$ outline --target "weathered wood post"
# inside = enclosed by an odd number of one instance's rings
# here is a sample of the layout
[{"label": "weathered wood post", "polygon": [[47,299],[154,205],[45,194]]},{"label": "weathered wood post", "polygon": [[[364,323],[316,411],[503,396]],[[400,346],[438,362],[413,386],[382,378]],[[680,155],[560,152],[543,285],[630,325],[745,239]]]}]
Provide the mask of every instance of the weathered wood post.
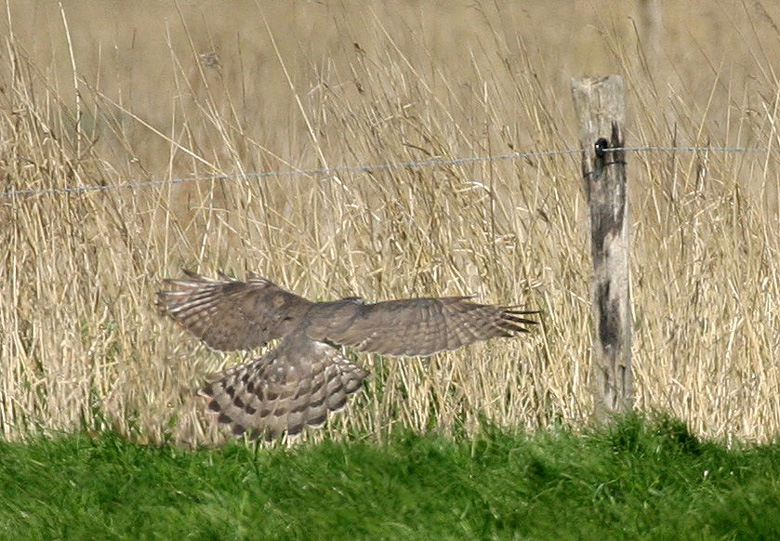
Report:
[{"label": "weathered wood post", "polygon": [[632,323],[629,284],[629,220],[624,146],[625,94],[623,78],[617,76],[573,80],[572,87],[574,102],[580,126],[580,144],[583,151],[582,167],[585,191],[590,208],[591,238],[591,249],[593,264],[593,279],[591,292],[593,321],[595,327],[592,364],[590,375],[594,393],[596,421],[604,421],[613,414],[630,410],[633,404],[631,357],[631,339]]}]

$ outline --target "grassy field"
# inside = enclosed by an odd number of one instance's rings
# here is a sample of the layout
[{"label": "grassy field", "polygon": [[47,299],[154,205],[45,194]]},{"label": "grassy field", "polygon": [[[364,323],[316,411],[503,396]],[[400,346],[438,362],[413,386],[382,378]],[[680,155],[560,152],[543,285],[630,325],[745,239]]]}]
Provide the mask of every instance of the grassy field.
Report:
[{"label": "grassy field", "polygon": [[[700,434],[722,442],[771,440],[780,430],[780,243],[777,135],[780,10],[772,3],[663,1],[663,11],[635,11],[634,3],[430,3],[232,2],[214,15],[208,2],[11,2],[2,3],[0,70],[0,403],[0,435],[8,441],[41,432],[114,431],[140,443],[175,442],[194,446],[221,441],[193,394],[205,375],[242,359],[209,352],[157,315],[152,301],[162,279],[186,267],[212,276],[221,269],[243,277],[251,270],[311,299],[360,295],[370,300],[409,296],[475,294],[482,301],[519,304],[543,311],[543,325],[527,340],[497,341],[426,359],[360,359],[374,374],[361,397],[320,437],[337,440],[352,434],[389,442],[396,431],[478,434],[482,418],[497,426],[530,429],[586,425],[591,409],[588,227],[577,154],[457,160],[577,148],[570,94],[570,78],[611,72],[625,76],[630,110],[627,145],[762,147],[766,152],[646,151],[630,153],[636,407],[668,411]],[[360,168],[355,166],[411,162],[424,165]],[[225,175],[209,182],[180,180]]]},{"label": "grassy field", "polygon": [[487,428],[471,439],[397,433],[385,446],[358,438],[256,452],[240,444],[195,452],[135,444],[113,433],[95,437],[77,435],[35,440],[27,445],[0,442],[0,536],[4,539],[188,538],[205,539],[510,539],[774,539],[780,535],[780,445],[725,450],[722,446],[700,441],[679,422],[663,417],[647,423],[636,417],[625,419],[612,429],[576,435],[565,429],[542,430],[530,437]]}]

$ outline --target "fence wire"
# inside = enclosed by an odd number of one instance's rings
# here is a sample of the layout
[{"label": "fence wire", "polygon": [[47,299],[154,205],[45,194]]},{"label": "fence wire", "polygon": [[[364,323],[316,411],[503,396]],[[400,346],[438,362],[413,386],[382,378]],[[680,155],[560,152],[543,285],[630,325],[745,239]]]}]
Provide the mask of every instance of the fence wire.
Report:
[{"label": "fence wire", "polygon": [[[588,151],[579,148],[557,150],[522,152],[508,154],[476,156],[457,158],[436,158],[418,161],[339,166],[308,169],[274,170],[237,174],[161,179],[104,185],[85,185],[69,187],[41,189],[13,189],[0,192],[0,198],[10,199],[29,196],[48,195],[82,194],[92,192],[103,192],[125,190],[138,190],[161,186],[192,183],[208,183],[235,180],[240,181],[282,177],[296,178],[301,177],[326,177],[349,173],[369,173],[397,169],[416,169],[432,167],[455,166],[477,163],[521,160],[580,154]],[[664,146],[643,146],[605,149],[606,152],[622,151],[628,153],[653,152],[708,153],[767,153],[779,151],[780,148],[751,147],[747,148],[733,147]]]}]

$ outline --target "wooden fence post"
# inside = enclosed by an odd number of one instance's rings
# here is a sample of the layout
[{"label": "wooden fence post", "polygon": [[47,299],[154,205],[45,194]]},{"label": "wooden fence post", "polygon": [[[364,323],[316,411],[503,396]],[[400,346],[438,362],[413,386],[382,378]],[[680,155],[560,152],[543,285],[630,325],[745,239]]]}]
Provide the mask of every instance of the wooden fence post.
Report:
[{"label": "wooden fence post", "polygon": [[631,338],[632,324],[629,282],[629,223],[625,154],[622,150],[610,151],[608,149],[624,148],[625,94],[623,78],[616,76],[573,80],[572,87],[574,102],[580,126],[580,144],[583,151],[582,168],[586,194],[590,209],[591,237],[591,249],[593,264],[593,279],[591,292],[593,321],[595,327],[592,364],[590,374],[595,400],[594,414],[597,421],[604,421],[614,414],[631,410],[633,405],[633,393],[631,359]]}]

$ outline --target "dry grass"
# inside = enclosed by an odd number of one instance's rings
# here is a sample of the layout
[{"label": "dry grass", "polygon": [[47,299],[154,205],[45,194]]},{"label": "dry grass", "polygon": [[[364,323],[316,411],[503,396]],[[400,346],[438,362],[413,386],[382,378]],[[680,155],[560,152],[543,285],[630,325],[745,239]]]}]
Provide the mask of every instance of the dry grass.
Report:
[{"label": "dry grass", "polygon": [[[7,247],[0,268],[0,431],[8,439],[40,427],[49,431],[112,427],[142,440],[212,441],[216,434],[191,394],[205,373],[237,360],[207,351],[155,314],[152,298],[162,279],[186,267],[210,274],[222,268],[243,277],[250,269],[306,296],[323,299],[357,294],[370,298],[470,293],[492,302],[519,302],[544,310],[544,326],[529,340],[498,341],[427,359],[365,359],[374,374],[365,394],[328,430],[335,436],[354,429],[380,438],[399,424],[417,429],[472,430],[483,416],[501,425],[536,427],[558,422],[577,425],[589,417],[589,275],[587,219],[575,156],[343,172],[319,175],[297,173],[318,167],[399,162],[576,147],[568,81],[586,73],[622,73],[630,90],[629,145],[777,146],[778,94],[778,10],[760,3],[691,9],[687,2],[664,2],[664,30],[618,4],[606,25],[591,8],[481,4],[438,9],[412,3],[387,7],[380,2],[347,8],[340,4],[233,4],[216,18],[189,4],[71,3],[64,10],[32,1],[11,3],[0,35],[0,171],[4,189],[37,190],[223,174],[227,180],[76,193],[26,194],[0,197],[0,243]],[[778,154],[644,152],[631,155],[635,386],[639,409],[666,408],[709,437],[765,440],[780,432],[780,320],[780,236]],[[239,179],[244,172],[279,170],[292,175]],[[646,44],[662,31],[664,48]]]}]

